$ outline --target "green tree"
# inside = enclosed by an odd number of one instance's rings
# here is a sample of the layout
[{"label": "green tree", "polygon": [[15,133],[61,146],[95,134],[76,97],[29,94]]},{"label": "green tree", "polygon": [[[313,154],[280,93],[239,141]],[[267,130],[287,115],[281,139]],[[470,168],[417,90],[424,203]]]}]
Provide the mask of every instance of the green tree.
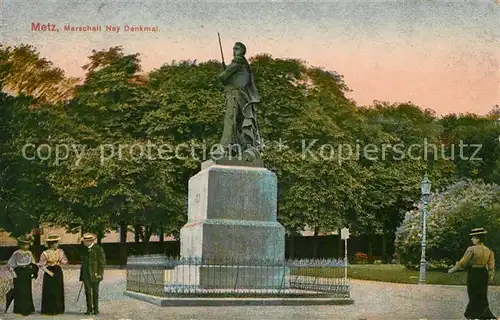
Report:
[{"label": "green tree", "polygon": [[[32,46],[24,45],[13,47],[0,45],[0,55],[2,62],[0,69],[0,83],[2,91],[0,106],[1,118],[0,122],[1,132],[0,146],[1,150],[0,161],[1,180],[0,203],[2,215],[0,225],[14,235],[25,233],[38,226],[40,216],[49,212],[59,210],[57,199],[46,179],[46,175],[52,168],[52,159],[47,148],[41,150],[41,155],[45,160],[33,154],[42,143],[49,143],[64,130],[64,119],[61,115],[61,101],[70,97],[74,88],[75,78],[66,78],[61,69],[54,68],[50,62],[39,55]],[[23,156],[23,147],[32,144],[27,150],[28,154]]]},{"label": "green tree", "polygon": [[[428,259],[432,265],[439,267],[449,266],[459,260],[468,246],[472,245],[468,234],[472,228],[483,227],[491,231],[488,235],[487,245],[495,252],[500,251],[500,238],[498,232],[494,232],[500,228],[500,219],[498,215],[500,208],[500,186],[479,181],[463,180],[452,185],[443,192],[434,194],[429,204],[427,224],[427,247]],[[396,247],[398,256],[401,262],[408,266],[415,267],[419,264],[420,256],[421,226],[421,210],[413,210],[407,212],[404,220],[396,234]]]},{"label": "green tree", "polygon": [[[441,157],[439,148],[432,147],[441,145],[440,135],[442,131],[432,110],[423,110],[410,103],[390,103],[376,101],[373,106],[361,108],[360,111],[364,118],[364,125],[360,125],[356,131],[360,138],[362,150],[375,150],[376,154],[370,154],[366,152],[361,160],[362,164],[369,173],[366,183],[367,185],[361,212],[352,222],[362,234],[369,235],[382,235],[383,261],[389,261],[389,246],[394,240],[394,232],[402,221],[406,212],[412,208],[416,199],[420,197],[420,182],[425,171],[431,176],[434,188],[439,188],[446,185],[451,181],[454,170],[453,163]],[[364,149],[364,146],[372,145],[370,149]],[[373,243],[369,243],[369,252]]]},{"label": "green tree", "polygon": [[75,157],[61,165],[58,172],[51,176],[51,183],[62,199],[70,208],[70,214],[54,220],[67,226],[72,224],[81,225],[84,230],[95,232],[102,235],[107,229],[119,227],[124,233],[128,225],[146,226],[135,229],[141,230],[139,238],[148,243],[152,231],[157,231],[159,225],[168,224],[168,219],[173,212],[180,214],[177,197],[172,191],[172,172],[168,162],[152,161],[152,155],[148,154],[148,143],[146,135],[146,129],[141,122],[149,107],[148,103],[149,99],[145,83],[138,81],[140,69],[138,54],[125,55],[118,46],[109,50],[95,51],[89,57],[90,62],[83,67],[88,71],[83,85],[79,86],[75,98],[65,107],[73,130],[73,136],[78,144],[85,148],[83,158],[77,163]]},{"label": "green tree", "polygon": [[494,108],[490,115],[486,117],[473,114],[449,115],[442,118],[439,122],[443,128],[442,139],[447,146],[446,151],[447,156],[451,158],[455,165],[458,177],[465,177],[473,179],[482,179],[486,182],[500,183],[500,127],[497,121],[491,119],[491,116],[496,113]]},{"label": "green tree", "polygon": [[18,46],[8,46],[0,45],[0,55],[2,58],[2,65],[0,74],[3,90],[12,94],[16,94],[21,93],[36,98],[33,104],[42,103],[55,103],[70,99],[74,93],[75,86],[80,79],[73,77],[66,77],[63,70],[53,66],[52,62],[40,56],[35,47],[23,44]]}]

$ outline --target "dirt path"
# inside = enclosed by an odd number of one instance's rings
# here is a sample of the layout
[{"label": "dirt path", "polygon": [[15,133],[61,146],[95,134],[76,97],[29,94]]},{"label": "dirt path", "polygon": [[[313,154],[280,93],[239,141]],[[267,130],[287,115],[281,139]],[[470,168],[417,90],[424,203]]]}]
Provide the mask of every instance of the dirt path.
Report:
[{"label": "dirt path", "polygon": [[[253,319],[258,320],[266,320],[283,319],[289,320],[338,319],[346,320],[357,319],[381,320],[392,319],[464,319],[463,311],[467,302],[465,287],[461,286],[425,286],[376,282],[356,280],[351,280],[352,288],[352,296],[355,301],[355,305],[341,306],[300,306],[272,307],[181,307],[163,308],[129,298],[122,295],[125,288],[125,272],[121,270],[106,270],[105,279],[101,287],[101,308],[102,315],[93,318],[84,315],[85,305],[85,298],[83,292],[78,303],[76,300],[80,286],[77,269],[72,268],[65,270],[66,304],[67,312],[64,316],[50,317],[37,314],[26,317],[12,315],[12,306],[7,314],[0,313],[0,320],[17,319],[99,319],[112,320],[116,319],[145,320],[165,319],[194,320],[202,319],[219,320]],[[491,308],[496,315],[500,317],[500,287],[491,287],[489,295]],[[40,306],[40,283],[36,283],[34,289],[35,307],[39,312]]]}]

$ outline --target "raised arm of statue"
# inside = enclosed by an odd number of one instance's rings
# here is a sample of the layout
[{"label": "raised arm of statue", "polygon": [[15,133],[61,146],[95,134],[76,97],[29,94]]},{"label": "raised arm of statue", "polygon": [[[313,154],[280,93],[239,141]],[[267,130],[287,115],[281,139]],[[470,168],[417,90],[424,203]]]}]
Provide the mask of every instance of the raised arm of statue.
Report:
[{"label": "raised arm of statue", "polygon": [[233,61],[230,65],[226,67],[224,71],[220,73],[218,77],[221,82],[223,82],[227,80],[231,75],[242,68],[242,64]]}]

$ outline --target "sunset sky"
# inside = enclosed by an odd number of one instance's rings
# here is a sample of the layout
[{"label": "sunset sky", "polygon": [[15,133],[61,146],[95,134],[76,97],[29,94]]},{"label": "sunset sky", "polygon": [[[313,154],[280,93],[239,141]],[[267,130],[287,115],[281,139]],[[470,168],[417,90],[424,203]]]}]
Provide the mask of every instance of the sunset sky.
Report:
[{"label": "sunset sky", "polygon": [[[374,100],[397,102],[410,101],[424,108],[431,108],[441,115],[451,113],[469,112],[485,114],[500,102],[500,5],[494,0],[454,1],[310,1],[306,2],[286,1],[216,1],[199,3],[184,1],[66,1],[2,0],[1,41],[10,45],[25,43],[34,45],[43,55],[72,76],[81,76],[84,72],[81,68],[92,49],[102,49],[121,44],[127,53],[140,53],[144,70],[149,71],[173,60],[196,59],[200,61],[220,59],[217,32],[221,33],[226,62],[230,60],[231,48],[236,40],[247,44],[248,56],[267,52],[274,57],[299,58],[314,66],[320,66],[344,75],[346,83],[354,91],[348,94],[360,105],[370,104]],[[102,25],[102,32],[72,32],[63,30],[65,24],[76,26]],[[125,25],[159,26],[160,32],[122,32]],[[54,23],[61,32],[31,31],[31,23]],[[104,31],[104,25],[120,26],[122,30],[118,33]]]}]

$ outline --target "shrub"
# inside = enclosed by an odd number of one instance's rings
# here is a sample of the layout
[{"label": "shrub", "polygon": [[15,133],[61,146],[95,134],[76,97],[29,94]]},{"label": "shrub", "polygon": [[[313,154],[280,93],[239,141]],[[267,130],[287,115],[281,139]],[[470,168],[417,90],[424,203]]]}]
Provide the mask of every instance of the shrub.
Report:
[{"label": "shrub", "polygon": [[[486,245],[496,253],[497,266],[500,255],[500,186],[493,184],[488,184],[478,181],[462,181],[451,186],[444,192],[433,196],[429,204],[427,222],[427,259],[431,266],[442,268],[452,265],[461,258],[466,248],[472,244],[470,240],[469,233],[472,228],[483,227],[489,230]],[[418,267],[421,253],[421,210],[408,211],[401,225],[397,230],[395,244],[398,260],[408,267]]]}]

